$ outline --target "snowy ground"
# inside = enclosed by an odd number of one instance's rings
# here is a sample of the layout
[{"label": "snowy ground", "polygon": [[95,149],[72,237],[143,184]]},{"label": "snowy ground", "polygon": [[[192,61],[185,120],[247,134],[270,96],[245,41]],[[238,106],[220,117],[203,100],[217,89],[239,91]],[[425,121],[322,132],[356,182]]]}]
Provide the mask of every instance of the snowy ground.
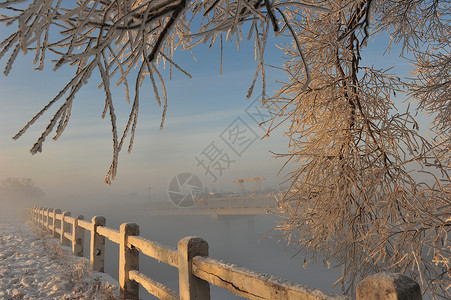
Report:
[{"label": "snowy ground", "polygon": [[71,255],[68,247],[61,247],[58,240],[52,238],[48,233],[38,229],[32,225],[2,219],[0,221],[0,299],[119,299],[118,282],[106,273],[93,272],[89,270],[89,261],[83,258],[78,258]]}]

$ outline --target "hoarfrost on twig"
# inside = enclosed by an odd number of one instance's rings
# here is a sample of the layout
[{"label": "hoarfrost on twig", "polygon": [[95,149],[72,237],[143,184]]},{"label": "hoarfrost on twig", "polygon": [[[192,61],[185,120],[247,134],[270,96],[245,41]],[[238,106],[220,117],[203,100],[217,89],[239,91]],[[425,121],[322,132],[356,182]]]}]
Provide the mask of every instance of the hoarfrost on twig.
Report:
[{"label": "hoarfrost on twig", "polygon": [[[128,152],[132,149],[138,117],[141,85],[145,77],[149,76],[157,104],[162,107],[161,129],[164,123],[168,104],[168,96],[160,65],[169,64],[172,78],[172,67],[191,77],[173,57],[176,49],[190,50],[200,44],[213,45],[220,42],[220,74],[223,70],[224,42],[235,42],[239,50],[243,41],[243,31],[247,32],[247,40],[254,39],[256,70],[246,97],[251,97],[259,75],[262,81],[262,102],[270,113],[267,136],[277,127],[285,125],[289,151],[275,155],[286,160],[284,165],[295,164],[297,168],[287,176],[290,188],[278,197],[281,236],[300,253],[305,254],[305,264],[321,257],[328,263],[335,261],[343,272],[339,282],[345,291],[351,293],[358,278],[382,270],[408,273],[415,279],[420,280],[425,292],[437,296],[450,297],[451,249],[447,244],[451,210],[449,170],[451,160],[450,115],[450,18],[449,1],[315,0],[298,1],[260,0],[220,0],[94,1],[82,0],[69,5],[63,0],[8,0],[0,3],[0,23],[17,26],[17,30],[0,42],[0,58],[8,54],[4,74],[8,74],[19,54],[34,51],[36,68],[42,70],[47,56],[55,57],[54,71],[63,66],[74,67],[76,71],[64,88],[15,135],[16,140],[52,106],[59,102],[59,107],[32,148],[32,153],[40,152],[47,136],[56,128],[55,140],[61,135],[68,124],[75,95],[90,78],[94,70],[98,69],[105,96],[104,116],[109,112],[113,139],[113,158],[105,180],[109,185],[116,175],[119,155],[126,138],[130,134]],[[401,45],[401,54],[411,54],[414,70],[409,78],[400,79],[387,70],[362,65],[362,50],[368,46],[369,37],[385,31],[390,35],[390,45]],[[266,89],[265,50],[272,31],[291,40],[291,44],[280,45],[286,56],[283,68],[289,78],[272,97],[265,98]],[[410,111],[393,113],[396,108],[392,100],[394,94],[407,91],[419,104],[419,108],[435,115],[435,139],[426,139],[419,134],[418,125]],[[127,102],[133,99],[128,120],[119,140],[111,85],[113,78],[117,87],[123,83]],[[134,97],[130,97],[129,78],[134,77]]]}]

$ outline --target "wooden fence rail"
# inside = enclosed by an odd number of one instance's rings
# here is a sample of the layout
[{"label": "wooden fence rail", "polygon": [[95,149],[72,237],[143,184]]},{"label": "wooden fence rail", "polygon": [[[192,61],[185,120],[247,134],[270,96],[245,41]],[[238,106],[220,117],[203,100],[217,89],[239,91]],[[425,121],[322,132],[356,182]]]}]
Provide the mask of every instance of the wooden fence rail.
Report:
[{"label": "wooden fence rail", "polygon": [[[181,299],[186,300],[197,299],[206,300],[210,299],[210,284],[216,285],[248,299],[304,299],[308,300],[331,299],[347,299],[343,296],[335,295],[307,287],[272,276],[261,274],[213,259],[208,257],[208,243],[200,237],[186,237],[179,241],[176,249],[151,241],[139,236],[139,226],[133,223],[123,223],[118,230],[107,228],[104,216],[94,216],[90,222],[84,220],[83,216],[72,217],[70,212],[63,212],[59,209],[55,209],[39,207],[29,207],[27,216],[34,222],[51,231],[55,238],[59,238],[62,245],[71,246],[73,255],[84,256],[84,234],[86,230],[91,234],[89,257],[93,271],[104,272],[105,244],[105,238],[119,245],[119,275],[120,295],[121,299],[139,299],[139,289],[140,285],[153,295],[160,299]],[[418,284],[409,278],[399,274],[384,274],[366,278],[363,282],[362,288],[357,287],[357,299],[404,299],[421,300],[421,292]],[[178,293],[155,281],[139,271],[139,257],[140,253],[177,268],[179,272],[179,289]],[[405,292],[408,298],[402,298]]]}]

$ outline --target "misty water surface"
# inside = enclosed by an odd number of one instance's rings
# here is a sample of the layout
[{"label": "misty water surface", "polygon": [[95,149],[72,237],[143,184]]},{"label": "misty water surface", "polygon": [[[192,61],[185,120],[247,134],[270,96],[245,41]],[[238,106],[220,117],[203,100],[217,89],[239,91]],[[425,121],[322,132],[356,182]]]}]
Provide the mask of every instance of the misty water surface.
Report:
[{"label": "misty water surface", "polygon": [[[283,241],[279,242],[277,238],[269,238],[278,232],[272,232],[265,236],[276,223],[277,218],[272,215],[261,215],[250,218],[242,217],[230,220],[213,219],[209,216],[157,216],[149,214],[150,207],[149,202],[141,200],[137,202],[129,200],[104,202],[93,199],[81,205],[76,202],[66,203],[61,208],[72,212],[72,216],[82,214],[88,220],[95,215],[101,215],[106,218],[107,226],[114,229],[119,229],[120,224],[124,222],[134,222],[140,226],[140,235],[146,238],[175,248],[179,240],[187,236],[199,236],[206,240],[209,244],[210,257],[243,267],[257,272],[274,275],[282,278],[326,291],[330,291],[339,294],[340,290],[331,286],[340,277],[331,269],[319,264],[303,268],[303,257],[299,256],[292,258],[293,252],[287,250]],[[140,271],[151,278],[164,284],[173,290],[178,291],[178,274],[177,269],[140,254]],[[118,271],[118,246],[107,240],[106,245],[105,271],[117,279]],[[232,293],[211,285],[211,293],[212,299],[242,299]],[[140,299],[156,299],[141,288]],[[85,249],[89,249],[89,236],[85,235]]]}]

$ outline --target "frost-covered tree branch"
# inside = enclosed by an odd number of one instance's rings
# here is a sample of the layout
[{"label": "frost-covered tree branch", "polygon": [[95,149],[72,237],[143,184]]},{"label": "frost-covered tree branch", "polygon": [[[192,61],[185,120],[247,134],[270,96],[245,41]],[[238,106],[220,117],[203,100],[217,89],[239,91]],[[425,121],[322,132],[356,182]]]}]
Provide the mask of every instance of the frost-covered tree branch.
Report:
[{"label": "frost-covered tree branch", "polygon": [[[265,69],[263,58],[270,24],[277,31],[278,25],[270,0],[249,1],[237,0],[197,1],[189,2],[185,0],[131,1],[116,0],[112,1],[79,1],[75,3],[50,0],[38,0],[33,1],[11,0],[0,3],[0,8],[5,13],[0,17],[0,21],[9,26],[17,25],[17,30],[0,43],[0,58],[9,53],[4,73],[8,75],[19,52],[34,51],[36,69],[43,69],[48,52],[55,60],[54,71],[67,64],[75,69],[73,77],[67,84],[13,139],[19,138],[39,118],[52,106],[59,104],[59,108],[40,137],[30,151],[34,154],[42,151],[42,144],[50,133],[55,132],[54,140],[62,134],[70,119],[72,104],[77,93],[97,69],[105,95],[105,108],[102,114],[102,119],[109,112],[113,138],[113,159],[105,180],[108,184],[116,175],[118,156],[126,137],[130,133],[129,150],[131,150],[139,111],[139,88],[144,78],[148,76],[153,86],[157,103],[163,106],[161,127],[163,126],[167,105],[167,98],[164,83],[158,67],[161,61],[168,63],[189,76],[173,59],[173,52],[179,48],[188,49],[200,43],[215,43],[219,35],[222,44],[224,34],[226,42],[234,37],[239,49],[242,38],[242,24],[251,23],[247,40],[254,36],[256,53],[258,64],[254,81],[248,93],[248,98],[252,93],[256,79],[261,73],[265,93]],[[113,98],[110,85],[123,85],[126,93],[126,100],[130,102],[129,80],[134,77],[134,96],[129,119],[121,135],[118,134]],[[193,35],[191,31],[197,21],[201,24]],[[317,8],[312,4],[304,4],[310,9]],[[292,5],[286,2],[278,2],[278,5]],[[292,4],[304,6],[301,1]],[[160,96],[162,91],[164,105]],[[135,67],[140,71],[134,72]]]},{"label": "frost-covered tree branch", "polygon": [[[10,6],[25,1],[7,1],[0,6],[8,12],[13,12],[10,16],[2,16],[1,20],[9,25],[16,23],[18,30],[0,44],[2,48],[1,57],[12,49],[4,73],[8,74],[19,51],[26,52],[35,51],[35,63],[39,62],[38,70],[43,68],[47,51],[58,58],[54,66],[55,70],[66,64],[77,68],[74,75],[67,84],[13,139],[18,138],[47,110],[58,102],[60,106],[44,131],[30,151],[34,154],[42,151],[42,145],[48,135],[55,131],[54,140],[60,136],[68,124],[75,95],[90,78],[94,70],[98,69],[105,94],[105,108],[102,114],[102,119],[109,112],[112,127],[113,141],[113,160],[105,179],[108,184],[116,175],[118,155],[126,137],[130,132],[129,150],[131,149],[139,110],[139,88],[145,75],[148,74],[153,84],[156,98],[161,106],[159,91],[154,74],[156,74],[163,90],[164,106],[162,120],[165,116],[167,99],[162,78],[156,66],[161,58],[160,53],[177,47],[179,43],[183,44],[183,39],[176,40],[177,36],[186,35],[185,29],[180,29],[178,22],[187,5],[185,0],[139,1],[81,1],[71,7],[63,7],[69,2],[43,0],[31,2],[25,9],[15,9]],[[126,100],[130,102],[128,77],[132,76],[132,71],[135,66],[139,66],[139,71],[135,78],[135,94],[129,119],[119,139],[112,93],[110,89],[110,81],[117,77],[116,85],[124,84],[126,94]],[[168,42],[170,33],[172,36],[170,45]]]},{"label": "frost-covered tree branch", "polygon": [[[326,16],[300,9],[283,12],[291,24],[290,32],[296,32],[297,42],[283,47],[288,59],[285,65],[289,78],[270,102],[270,109],[276,115],[269,122],[271,130],[281,124],[288,125],[289,153],[276,155],[285,158],[298,167],[286,178],[291,188],[279,197],[280,216],[284,219],[278,227],[286,241],[304,255],[306,263],[320,259],[341,268],[342,276],[338,282],[351,294],[357,280],[371,273],[387,270],[406,273],[421,282],[424,291],[436,297],[450,297],[451,249],[447,243],[450,226],[451,205],[449,178],[449,148],[443,140],[437,143],[421,136],[415,118],[408,112],[398,113],[392,99],[398,93],[409,91],[416,97],[421,98],[420,106],[437,105],[429,111],[439,113],[439,121],[449,134],[449,116],[444,117],[449,100],[434,98],[446,94],[447,69],[444,61],[413,79],[402,79],[386,70],[362,65],[361,58],[372,28],[381,28],[370,23],[382,24],[389,18],[383,1],[360,0],[328,2],[329,11]],[[405,7],[406,3],[393,3],[390,12]],[[412,48],[416,58],[426,53]],[[302,45],[305,56],[300,55],[298,44]],[[411,23],[418,16],[407,16]],[[419,59],[418,66],[425,65]]]},{"label": "frost-covered tree branch", "polygon": [[[113,138],[113,160],[104,182],[110,183],[117,171],[118,156],[129,134],[128,150],[131,151],[139,112],[140,88],[146,77],[151,82],[157,103],[162,107],[162,127],[165,117],[168,101],[160,66],[164,62],[190,76],[174,59],[174,51],[191,49],[202,43],[220,44],[222,69],[223,42],[234,41],[239,49],[245,39],[254,41],[257,68],[247,95],[251,96],[258,78],[262,80],[262,95],[266,94],[266,71],[264,57],[269,35],[288,37],[293,42],[281,46],[287,56],[284,68],[289,77],[269,99],[261,99],[273,115],[268,132],[281,125],[287,126],[288,153],[276,155],[297,167],[286,179],[292,187],[278,198],[282,221],[278,228],[289,243],[304,254],[306,263],[320,258],[341,268],[343,277],[338,281],[346,292],[352,292],[355,281],[373,272],[385,270],[407,273],[420,282],[425,292],[436,297],[451,298],[451,251],[448,236],[451,227],[450,142],[450,1],[428,0],[340,0],[336,1],[318,0],[295,1],[267,0],[159,0],[155,1],[107,0],[68,2],[57,0],[8,0],[0,3],[1,15],[0,22],[18,29],[0,43],[0,58],[8,54],[5,70],[6,76],[20,52],[34,52],[37,69],[43,69],[48,56],[55,58],[54,70],[66,65],[74,68],[74,75],[67,85],[13,138],[18,138],[54,104],[60,106],[31,150],[32,154],[40,152],[47,136],[54,132],[56,140],[67,126],[76,94],[96,71],[100,74],[100,86],[105,92],[105,106],[102,117],[109,113]],[[413,71],[408,78],[400,78],[375,62],[372,66],[363,65],[362,60],[372,37],[382,33],[390,38],[389,51],[401,47],[400,56],[411,60]],[[398,111],[393,99],[398,93],[407,93],[419,108],[434,115],[436,136],[432,139],[420,136],[418,124],[410,111]],[[117,127],[111,85],[123,85],[131,110],[125,128],[120,131]],[[132,97],[129,84],[134,88]]]}]

